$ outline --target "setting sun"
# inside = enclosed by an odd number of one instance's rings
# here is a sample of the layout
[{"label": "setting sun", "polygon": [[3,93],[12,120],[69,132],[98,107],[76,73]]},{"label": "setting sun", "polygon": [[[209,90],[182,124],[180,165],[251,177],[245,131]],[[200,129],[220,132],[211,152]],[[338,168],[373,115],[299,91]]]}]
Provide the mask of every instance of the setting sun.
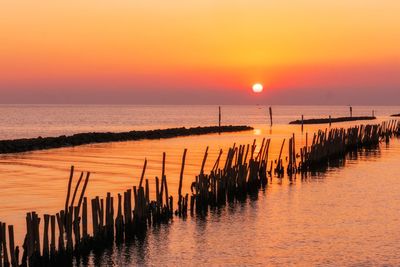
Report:
[{"label": "setting sun", "polygon": [[270,265],[317,266],[400,266],[400,182],[397,164],[400,160],[400,0],[235,0],[170,1],[128,0],[56,0],[0,1],[0,266],[107,266],[112,264],[124,266],[195,266],[199,265],[246,266]]},{"label": "setting sun", "polygon": [[263,85],[259,83],[257,83],[253,85],[252,88],[253,92],[256,93],[261,93],[263,90]]}]

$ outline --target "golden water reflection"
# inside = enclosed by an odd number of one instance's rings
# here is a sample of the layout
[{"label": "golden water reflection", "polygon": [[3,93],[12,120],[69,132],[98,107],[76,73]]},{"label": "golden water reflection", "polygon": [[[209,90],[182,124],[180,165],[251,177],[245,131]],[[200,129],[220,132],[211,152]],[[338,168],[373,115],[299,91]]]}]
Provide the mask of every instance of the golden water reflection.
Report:
[{"label": "golden water reflection", "polygon": [[[254,125],[255,130],[238,133],[215,134],[167,139],[135,141],[88,145],[83,146],[0,156],[1,187],[0,202],[0,220],[15,225],[18,244],[22,244],[25,216],[27,211],[36,211],[40,214],[57,212],[64,206],[69,168],[73,164],[77,171],[88,171],[92,172],[87,191],[87,197],[105,196],[108,191],[115,196],[134,185],[138,185],[144,159],[148,161],[146,176],[149,180],[152,195],[154,192],[154,176],[161,176],[162,153],[166,152],[166,174],[170,193],[176,196],[183,149],[188,148],[183,184],[183,192],[188,194],[191,183],[199,172],[202,159],[207,146],[209,146],[209,154],[205,169],[210,171],[221,149],[225,152],[234,144],[251,144],[255,138],[260,145],[262,138],[271,138],[270,159],[277,159],[283,138],[288,138],[295,132],[297,148],[305,145],[305,132],[309,133],[310,144],[313,132],[319,129],[325,129],[326,125],[318,126],[306,126],[302,133],[299,126],[279,125],[273,127],[261,125]],[[216,246],[216,251],[225,251],[228,244],[238,244],[237,251],[234,246],[228,255],[222,255],[217,262],[209,258],[209,264],[234,263],[236,257],[243,257],[240,252],[241,248],[238,242],[257,242],[258,249],[250,252],[247,259],[249,264],[253,263],[251,257],[262,257],[264,252],[274,258],[282,255],[282,251],[287,245],[295,246],[295,251],[301,254],[305,242],[327,246],[325,238],[331,237],[339,243],[335,234],[346,235],[350,228],[343,232],[340,226],[341,222],[329,217],[329,210],[338,205],[352,206],[348,209],[335,210],[332,216],[348,214],[353,206],[360,205],[354,201],[365,201],[374,196],[377,188],[372,186],[365,194],[366,200],[347,191],[349,184],[355,187],[365,177],[360,177],[364,171],[356,171],[346,171],[345,184],[335,183],[334,190],[327,187],[325,180],[313,179],[324,186],[283,179],[273,179],[272,184],[263,195],[268,195],[268,200],[262,196],[259,202],[249,201],[235,208],[227,207],[210,215],[205,221],[213,221],[212,225],[189,219],[190,223],[186,224],[176,219],[172,228],[162,227],[144,242],[151,242],[143,247],[152,250],[143,252],[142,261],[137,263],[144,263],[159,252],[153,250],[155,245],[163,244],[167,248],[164,254],[177,255],[181,249],[193,252],[180,256],[183,262],[192,257],[197,258],[194,251],[207,250],[207,246]],[[273,229],[282,231],[281,235],[287,237],[287,241],[272,244],[266,240],[273,237]],[[297,233],[303,229],[306,235],[316,236],[311,240],[293,240],[289,234],[293,231]],[[330,227],[318,230],[312,235],[309,228],[313,226],[313,220],[324,220]],[[370,170],[369,176],[376,171],[376,166],[380,164],[372,159],[373,164],[362,163],[362,170]],[[127,247],[125,252],[116,252],[130,255],[137,260],[138,248]],[[391,175],[399,175],[385,169],[383,178],[393,182]],[[271,246],[278,248],[274,257],[271,253]],[[285,230],[279,225],[279,221],[290,228]],[[322,206],[322,199],[332,199]],[[227,234],[222,237],[217,234],[217,230]],[[375,183],[381,182],[378,175],[374,178]],[[183,241],[182,245],[176,240],[179,235]],[[334,126],[350,126],[351,122]],[[247,236],[240,235],[240,231],[245,231]],[[328,176],[340,176],[337,172]],[[173,245],[165,244],[172,239]],[[362,211],[366,217],[369,211]],[[95,260],[108,260],[101,257]],[[75,174],[75,183],[79,175]],[[262,212],[265,207],[268,213]],[[217,238],[224,238],[223,242]],[[358,231],[355,225],[354,231]],[[334,199],[338,200],[335,205]]]}]

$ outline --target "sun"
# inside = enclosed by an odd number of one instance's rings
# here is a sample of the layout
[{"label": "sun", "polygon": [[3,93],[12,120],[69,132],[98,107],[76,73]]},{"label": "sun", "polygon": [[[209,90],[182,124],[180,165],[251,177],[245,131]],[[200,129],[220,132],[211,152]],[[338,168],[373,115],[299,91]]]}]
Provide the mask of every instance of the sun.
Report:
[{"label": "sun", "polygon": [[252,87],[253,92],[256,93],[261,93],[263,90],[263,85],[259,83],[255,83]]}]

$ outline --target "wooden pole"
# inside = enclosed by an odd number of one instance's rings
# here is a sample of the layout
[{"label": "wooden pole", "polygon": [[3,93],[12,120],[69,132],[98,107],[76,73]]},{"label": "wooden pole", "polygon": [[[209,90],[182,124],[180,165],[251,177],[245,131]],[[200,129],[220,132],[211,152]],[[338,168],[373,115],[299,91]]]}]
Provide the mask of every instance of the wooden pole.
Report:
[{"label": "wooden pole", "polygon": [[218,124],[220,128],[221,126],[221,116],[222,118],[221,111],[221,106],[219,106],[219,124]]},{"label": "wooden pole", "polygon": [[35,243],[35,253],[38,255],[40,255],[40,250],[41,252],[40,245],[40,237],[39,228],[40,220],[35,212],[32,212],[33,224],[34,235]]},{"label": "wooden pole", "polygon": [[149,185],[149,181],[150,180],[146,179],[145,184],[145,196],[146,204],[149,204],[150,202],[150,194]]},{"label": "wooden pole", "polygon": [[279,155],[277,163],[278,165],[278,167],[276,168],[280,169],[282,167],[281,160],[282,153],[286,139],[284,139],[282,143],[282,144]]},{"label": "wooden pole", "polygon": [[165,167],[165,152],[163,152],[163,157],[162,168],[161,183],[160,198],[161,204],[161,208],[163,205],[163,197],[164,187],[164,183]]},{"label": "wooden pole", "polygon": [[68,185],[68,189],[66,199],[65,205],[65,209],[64,211],[66,215],[68,212],[69,202],[71,187],[74,171],[74,166],[72,166],[71,165],[70,174]]},{"label": "wooden pole", "polygon": [[156,185],[156,198],[157,206],[156,208],[157,212],[157,217],[159,214],[161,206],[161,203],[162,199],[161,201],[160,186],[159,179],[156,175],[155,179]]},{"label": "wooden pole", "polygon": [[350,111],[350,117],[354,116],[353,115],[353,110],[352,106],[349,107]]},{"label": "wooden pole", "polygon": [[182,159],[182,163],[181,167],[180,176],[178,192],[178,195],[181,196],[182,185],[184,169],[185,165],[185,162],[187,150],[185,147]]},{"label": "wooden pole", "polygon": [[51,257],[54,257],[56,251],[55,238],[55,222],[56,218],[53,214],[50,218],[51,223],[51,234],[50,249],[50,253]]},{"label": "wooden pole", "polygon": [[216,161],[212,169],[212,171],[216,171],[218,167],[222,153],[223,153],[222,149],[220,149],[220,152]]},{"label": "wooden pole", "polygon": [[142,172],[140,181],[139,186],[139,188],[142,187],[142,183],[144,178],[145,173],[147,164],[147,159],[145,158],[144,164]]},{"label": "wooden pole", "polygon": [[6,239],[6,223],[2,223],[0,229],[2,233],[2,238],[3,256],[3,262],[5,267],[8,266],[9,266],[9,262],[8,255]]},{"label": "wooden pole", "polygon": [[65,247],[64,244],[64,224],[63,219],[61,213],[57,213],[56,216],[57,221],[58,225],[59,232],[58,247],[58,252],[61,253],[63,252]]},{"label": "wooden pole", "polygon": [[171,209],[170,208],[169,203],[168,187],[166,179],[166,177],[164,174],[163,178],[164,184],[165,194],[165,198],[167,210]]},{"label": "wooden pole", "polygon": [[73,207],[77,192],[79,188],[84,173],[82,171],[81,174],[78,180],[76,187],[75,187],[73,195],[70,206]]},{"label": "wooden pole", "polygon": [[185,147],[182,160],[182,164],[180,174],[179,186],[178,191],[178,198],[179,196],[178,203],[178,207],[180,213],[181,211],[182,205],[181,207],[182,201],[182,193],[181,195],[182,189],[182,185],[183,177],[185,162],[187,150]]},{"label": "wooden pole", "polygon": [[304,115],[302,115],[301,118],[301,130],[303,133],[304,127]]},{"label": "wooden pole", "polygon": [[78,204],[79,212],[82,202],[87,186],[88,182],[89,182],[90,172],[87,172],[86,178],[84,184],[83,188],[82,189]]},{"label": "wooden pole", "polygon": [[207,146],[203,159],[200,172],[201,175],[204,171],[204,167],[207,159],[208,153],[208,151],[209,147]]},{"label": "wooden pole", "polygon": [[75,238],[75,248],[78,248],[80,244],[81,239],[80,232],[80,222],[79,211],[79,207],[74,207],[73,209],[74,211],[73,230]]},{"label": "wooden pole", "polygon": [[13,225],[9,225],[8,227],[9,235],[9,243],[10,257],[11,263],[13,267],[17,267],[18,266],[17,261],[18,263],[18,258],[17,260],[15,252],[14,235],[14,230]]},{"label": "wooden pole", "polygon": [[50,215],[46,214],[44,216],[44,224],[43,241],[43,251],[42,255],[47,258],[49,257],[49,244],[48,233],[49,225]]},{"label": "wooden pole", "polygon": [[96,240],[98,233],[98,217],[97,208],[98,210],[97,203],[97,199],[93,199],[91,200],[92,210],[92,222],[93,232],[93,236]]},{"label": "wooden pole", "polygon": [[272,128],[273,122],[272,107],[269,107],[270,122],[270,125]]},{"label": "wooden pole", "polygon": [[2,223],[0,220],[0,267],[3,267],[3,241],[2,227]]}]

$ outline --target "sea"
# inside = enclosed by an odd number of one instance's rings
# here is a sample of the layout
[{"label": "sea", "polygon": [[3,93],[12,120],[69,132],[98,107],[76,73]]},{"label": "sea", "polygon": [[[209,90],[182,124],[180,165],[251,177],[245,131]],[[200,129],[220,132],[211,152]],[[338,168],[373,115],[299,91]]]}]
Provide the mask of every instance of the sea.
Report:
[{"label": "sea", "polygon": [[[364,151],[347,157],[343,163],[306,177],[282,178],[273,177],[266,188],[257,195],[210,211],[204,216],[189,216],[183,220],[175,216],[171,223],[151,228],[143,239],[127,244],[111,247],[100,253],[91,253],[87,259],[73,263],[78,266],[245,266],[400,266],[400,168],[400,141],[394,138],[389,145],[383,144],[378,148]],[[313,118],[349,116],[349,106],[272,106],[272,126],[267,105],[238,105],[234,106],[221,106],[222,125],[249,125],[255,129],[242,132],[200,135],[165,139],[115,142],[0,155],[0,221],[15,225],[16,244],[22,245],[25,231],[25,217],[27,212],[36,211],[39,215],[55,213],[64,208],[70,167],[74,166],[77,173],[74,178],[75,184],[81,171],[91,171],[91,177],[87,190],[87,197],[104,196],[109,192],[114,196],[138,184],[145,159],[147,163],[145,178],[149,180],[152,198],[154,198],[155,176],[161,177],[162,155],[166,152],[166,175],[170,193],[177,196],[183,150],[188,149],[183,182],[183,193],[190,193],[190,186],[200,171],[202,160],[208,146],[209,154],[205,167],[206,172],[211,169],[222,148],[224,157],[232,145],[250,144],[255,140],[259,147],[263,139],[271,139],[270,158],[277,159],[283,140],[295,135],[297,149],[309,142],[316,131],[337,127],[347,127],[363,124],[373,124],[392,119],[391,114],[400,113],[400,106],[353,106],[353,116],[368,116],[375,113],[377,121],[362,121],[333,124],[305,125],[302,132],[301,126],[287,124],[292,120]],[[218,106],[204,105],[147,106],[143,105],[0,105],[0,140],[67,135],[86,132],[114,132],[218,125]],[[284,146],[284,157],[288,149]]]}]

